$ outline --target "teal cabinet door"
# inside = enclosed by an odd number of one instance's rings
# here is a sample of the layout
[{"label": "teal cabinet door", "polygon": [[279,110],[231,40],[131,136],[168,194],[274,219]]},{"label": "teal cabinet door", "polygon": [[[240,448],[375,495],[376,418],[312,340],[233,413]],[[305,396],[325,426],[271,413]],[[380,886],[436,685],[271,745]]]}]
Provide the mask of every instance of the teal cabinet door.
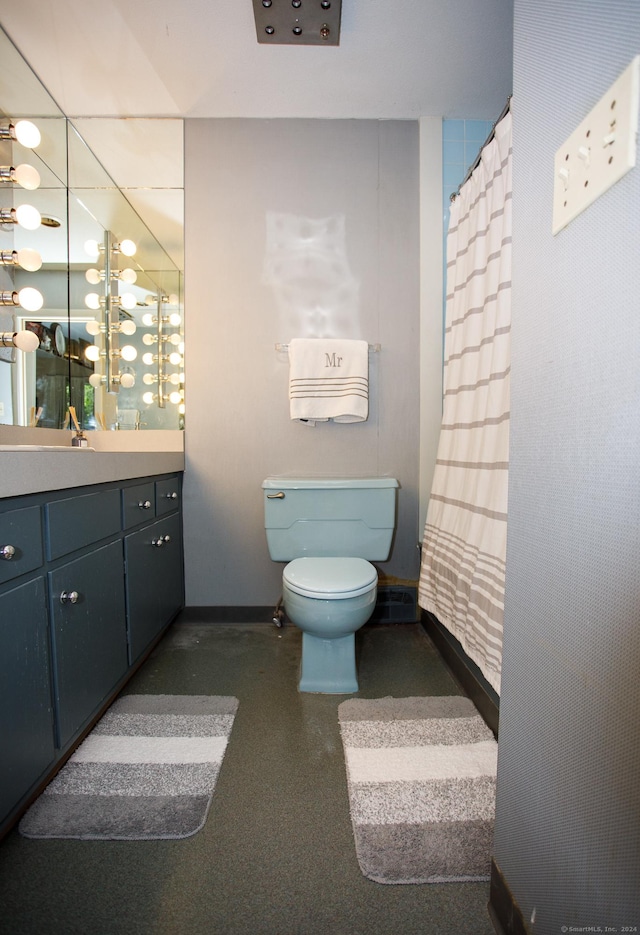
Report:
[{"label": "teal cabinet door", "polygon": [[130,662],[134,663],[159,633],[173,618],[183,606],[184,596],[181,523],[180,514],[173,514],[125,537],[126,583],[129,630]]},{"label": "teal cabinet door", "polygon": [[117,540],[68,563],[49,573],[51,609],[53,628],[52,632],[56,715],[59,747],[63,748],[80,731],[125,674],[128,668],[122,542]]},{"label": "teal cabinet door", "polygon": [[54,760],[54,736],[45,578],[39,577],[0,595],[0,746],[3,763],[0,769],[0,824],[16,805],[27,795]]}]

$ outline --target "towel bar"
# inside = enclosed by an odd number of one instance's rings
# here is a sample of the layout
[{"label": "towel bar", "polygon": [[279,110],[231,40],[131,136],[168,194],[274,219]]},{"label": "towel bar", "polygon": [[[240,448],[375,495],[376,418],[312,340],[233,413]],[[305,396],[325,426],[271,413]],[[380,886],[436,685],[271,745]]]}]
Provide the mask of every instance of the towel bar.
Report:
[{"label": "towel bar", "polygon": [[[376,353],[381,352],[381,344],[377,343],[375,344],[369,344],[368,346],[369,352]],[[288,351],[289,346],[288,344],[276,343],[275,346],[275,350],[278,352],[284,351]]]}]

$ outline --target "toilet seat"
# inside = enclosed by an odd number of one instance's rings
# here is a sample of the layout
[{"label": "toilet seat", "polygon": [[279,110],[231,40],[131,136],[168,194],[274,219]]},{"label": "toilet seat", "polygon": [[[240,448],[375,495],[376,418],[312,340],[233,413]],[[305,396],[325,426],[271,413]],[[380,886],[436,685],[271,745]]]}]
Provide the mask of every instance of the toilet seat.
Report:
[{"label": "toilet seat", "polygon": [[290,590],[304,597],[327,600],[341,600],[362,595],[374,589],[377,583],[377,572],[374,566],[365,559],[350,557],[303,557],[292,560],[284,569],[283,580]]}]

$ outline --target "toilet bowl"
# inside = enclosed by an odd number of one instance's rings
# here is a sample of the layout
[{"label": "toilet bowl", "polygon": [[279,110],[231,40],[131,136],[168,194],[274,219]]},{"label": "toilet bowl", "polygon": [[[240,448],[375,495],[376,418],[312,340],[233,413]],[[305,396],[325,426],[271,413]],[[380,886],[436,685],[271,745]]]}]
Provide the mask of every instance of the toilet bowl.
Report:
[{"label": "toilet bowl", "polygon": [[282,602],[287,618],[302,631],[302,653],[299,686],[300,691],[336,694],[358,692],[355,650],[355,632],[370,619],[375,608],[378,574],[371,561],[384,561],[389,557],[395,525],[397,480],[390,478],[267,478],[263,483],[265,499],[265,527],[271,560],[287,562],[282,575]]},{"label": "toilet bowl", "polygon": [[283,605],[288,618],[303,631],[303,646],[299,687],[300,691],[327,693],[352,693],[358,690],[355,651],[355,633],[371,616],[375,606],[377,591],[377,571],[367,560],[351,557],[304,557],[295,559],[286,566],[283,573]]}]

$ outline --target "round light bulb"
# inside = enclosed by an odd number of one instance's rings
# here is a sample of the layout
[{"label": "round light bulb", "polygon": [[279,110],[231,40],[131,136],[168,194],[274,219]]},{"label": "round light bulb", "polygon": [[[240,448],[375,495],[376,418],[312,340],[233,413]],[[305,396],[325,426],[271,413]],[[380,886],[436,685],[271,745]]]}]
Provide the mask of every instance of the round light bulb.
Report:
[{"label": "round light bulb", "polygon": [[152,385],[156,382],[156,378],[153,374],[145,373],[143,377],[143,383],[148,386]]},{"label": "round light bulb", "polygon": [[100,324],[97,320],[93,320],[86,322],[85,327],[87,332],[92,336],[96,336],[100,334],[101,328]]},{"label": "round light bulb", "polygon": [[118,296],[118,304],[123,308],[130,310],[134,309],[136,306],[136,297],[131,293],[125,293]]},{"label": "round light bulb", "polygon": [[156,321],[155,317],[150,313],[145,313],[142,317],[142,324],[148,327],[152,326]]},{"label": "round light bulb", "polygon": [[178,412],[183,415],[185,412],[186,411],[184,402],[183,404],[182,402],[178,407]]},{"label": "round light bulb", "polygon": [[92,373],[89,378],[89,383],[95,388],[99,388],[102,384],[104,379],[102,375],[97,373]]},{"label": "round light bulb", "polygon": [[151,353],[146,353],[142,355],[142,362],[147,366],[152,366],[154,363],[154,355]]},{"label": "round light bulb", "polygon": [[136,331],[136,325],[134,321],[128,320],[123,320],[119,326],[120,332],[128,336],[133,335]]},{"label": "round light bulb", "polygon": [[36,289],[32,287],[24,287],[18,291],[18,297],[20,305],[26,310],[33,312],[40,310],[42,308],[44,301],[42,294]]},{"label": "round light bulb", "polygon": [[181,392],[175,391],[169,394],[169,401],[173,404],[178,405],[182,400]]},{"label": "round light bulb", "polygon": [[182,361],[181,354],[174,352],[169,355],[169,362],[173,365],[179,365]]},{"label": "round light bulb", "polygon": [[91,361],[96,362],[100,359],[101,354],[99,346],[94,345],[89,345],[85,351],[85,355],[87,359]]},{"label": "round light bulb", "polygon": [[156,341],[156,336],[149,333],[145,333],[142,338],[142,342],[147,346],[152,346]]},{"label": "round light bulb", "polygon": [[35,230],[41,226],[41,216],[39,211],[34,207],[26,203],[15,208],[15,214],[17,222],[20,226],[27,230]]},{"label": "round light bulb", "polygon": [[40,254],[36,250],[29,248],[22,248],[17,251],[17,261],[21,268],[31,272],[39,270],[42,265],[42,259]]},{"label": "round light bulb", "polygon": [[148,405],[151,405],[154,401],[155,395],[151,392],[145,392],[142,397],[143,402]]},{"label": "round light bulb", "polygon": [[144,303],[145,305],[149,306],[157,304],[157,297],[151,294],[149,294],[145,296]]},{"label": "round light bulb", "polygon": [[96,310],[100,309],[101,305],[99,293],[90,293],[85,296],[85,304],[89,309]]},{"label": "round light bulb", "polygon": [[85,277],[88,282],[93,285],[99,284],[102,280],[102,275],[100,271],[94,268],[89,268],[85,273]]},{"label": "round light bulb", "polygon": [[136,245],[131,239],[126,239],[120,242],[119,247],[121,253],[129,257],[135,254],[137,249]]},{"label": "round light bulb", "polygon": [[13,344],[19,349],[25,352],[30,352],[36,350],[40,343],[37,335],[31,331],[18,331],[13,338]]},{"label": "round light bulb", "polygon": [[40,184],[40,176],[37,170],[33,166],[26,164],[21,164],[14,168],[11,174],[13,180],[26,190],[32,191],[37,189]]},{"label": "round light bulb", "polygon": [[167,379],[167,381],[173,385],[179,385],[180,381],[180,376],[176,373],[172,373]]},{"label": "round light bulb", "polygon": [[122,373],[120,376],[120,384],[123,388],[127,389],[132,388],[135,384],[135,378],[134,374],[130,373]]},{"label": "round light bulb", "polygon": [[37,126],[30,121],[26,120],[18,120],[13,128],[15,139],[23,146],[32,149],[38,146],[41,141],[41,135]]},{"label": "round light bulb", "polygon": [[179,298],[177,294],[170,294],[168,298],[168,304],[173,305],[179,305]]},{"label": "round light bulb", "polygon": [[181,342],[178,347],[179,352],[182,354],[184,354],[185,348],[184,342]]},{"label": "round light bulb", "polygon": [[136,282],[137,278],[137,273],[133,269],[129,268],[125,268],[119,272],[118,277],[121,281],[128,284],[132,284]]},{"label": "round light bulb", "polygon": [[121,358],[129,362],[134,361],[137,356],[137,352],[136,348],[131,345],[126,345],[121,348],[120,352]]},{"label": "round light bulb", "polygon": [[180,344],[181,340],[181,338],[179,334],[175,333],[170,335],[167,339],[169,343],[175,346]]},{"label": "round light bulb", "polygon": [[100,247],[97,240],[89,239],[84,244],[84,249],[87,255],[93,257],[98,257],[100,252]]},{"label": "round light bulb", "polygon": [[181,322],[181,315],[178,313],[172,313],[169,317],[169,324],[174,327],[180,326]]}]

